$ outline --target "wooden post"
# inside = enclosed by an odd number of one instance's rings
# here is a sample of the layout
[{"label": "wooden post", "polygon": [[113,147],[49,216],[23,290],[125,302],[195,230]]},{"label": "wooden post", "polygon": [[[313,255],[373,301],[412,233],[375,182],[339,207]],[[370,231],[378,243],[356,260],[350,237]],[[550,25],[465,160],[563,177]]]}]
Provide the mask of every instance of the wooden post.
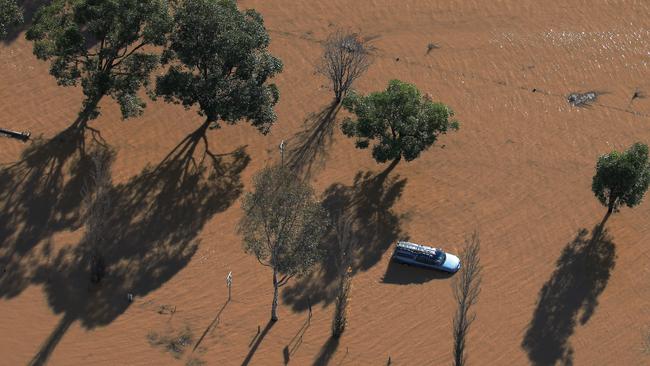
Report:
[{"label": "wooden post", "polygon": [[226,278],[226,282],[228,289],[228,301],[230,301],[231,297],[232,276],[232,271],[230,271],[227,276]]},{"label": "wooden post", "polygon": [[285,146],[285,142],[286,141],[282,140],[279,146],[281,155],[281,165],[283,168],[284,164],[284,154]]}]

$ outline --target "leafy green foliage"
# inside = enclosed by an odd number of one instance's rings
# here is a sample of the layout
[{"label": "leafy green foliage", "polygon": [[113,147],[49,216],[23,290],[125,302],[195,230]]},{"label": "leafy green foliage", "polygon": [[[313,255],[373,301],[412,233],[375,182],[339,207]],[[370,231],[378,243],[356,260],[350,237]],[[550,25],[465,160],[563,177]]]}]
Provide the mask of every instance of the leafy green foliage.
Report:
[{"label": "leafy green foliage", "polygon": [[157,79],[156,95],[164,97],[166,101],[181,104],[187,108],[198,104],[199,112],[213,128],[219,127],[218,120],[233,124],[242,119],[248,120],[263,133],[267,133],[276,119],[273,107],[277,103],[279,95],[277,87],[273,84],[266,84],[267,80],[283,70],[281,61],[270,54],[267,49],[270,39],[264,26],[262,16],[253,10],[239,11],[234,0],[186,0],[180,5],[175,14],[175,25],[170,38],[170,43],[164,54],[164,61],[171,63],[168,71]]},{"label": "leafy green foliage", "polygon": [[641,201],[648,188],[650,181],[650,166],[648,162],[648,145],[640,143],[635,143],[627,150],[623,152],[613,151],[607,154],[600,156],[596,165],[596,173],[593,178],[592,185],[592,190],[598,199],[604,206],[608,207],[608,212],[617,211],[620,206],[624,205],[631,207],[638,205]]},{"label": "leafy green foliage", "polygon": [[59,85],[70,86],[81,84],[85,95],[84,110],[91,118],[98,114],[96,105],[103,96],[110,95],[120,104],[123,119],[142,114],[146,104],[137,94],[140,89],[149,85],[150,74],[159,64],[160,56],[150,50],[154,46],[164,46],[172,21],[169,2],[165,0],[54,0],[52,3],[39,9],[32,26],[27,33],[27,38],[34,42],[33,52],[39,59],[51,61],[50,73],[56,78]]},{"label": "leafy green foliage", "polygon": [[343,100],[343,106],[349,111],[356,115],[356,121],[347,117],[342,126],[343,133],[349,137],[356,137],[356,147],[362,149],[368,148],[371,140],[377,140],[372,149],[372,156],[379,162],[385,162],[389,160],[399,161],[402,157],[407,161],[414,160],[425,150],[435,143],[438,136],[445,133],[449,130],[458,130],[459,126],[458,122],[453,119],[453,111],[442,103],[433,102],[427,98],[422,96],[414,85],[397,80],[391,80],[386,91],[372,93],[366,96],[360,95],[353,92]]},{"label": "leafy green foliage", "polygon": [[315,200],[312,188],[287,169],[280,167],[266,167],[255,176],[253,181],[254,191],[246,194],[243,200],[244,215],[240,223],[240,231],[243,235],[245,252],[254,254],[262,264],[273,268],[285,277],[280,286],[293,276],[305,273],[320,259],[319,243],[328,228],[327,214],[320,204]]},{"label": "leafy green foliage", "polygon": [[0,38],[4,38],[7,34],[7,31],[10,26],[19,24],[23,22],[23,16],[21,8],[17,4],[14,0],[0,0]]}]

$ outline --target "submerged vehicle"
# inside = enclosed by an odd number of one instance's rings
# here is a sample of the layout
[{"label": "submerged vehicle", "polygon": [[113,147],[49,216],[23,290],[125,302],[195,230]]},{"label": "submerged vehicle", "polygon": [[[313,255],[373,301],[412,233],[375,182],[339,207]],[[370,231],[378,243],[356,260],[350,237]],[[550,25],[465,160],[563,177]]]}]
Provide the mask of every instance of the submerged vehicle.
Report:
[{"label": "submerged vehicle", "polygon": [[392,260],[399,263],[418,266],[420,267],[439,270],[451,273],[457,272],[461,267],[460,259],[455,255],[445,252],[441,249],[399,240],[397,244],[392,256]]}]

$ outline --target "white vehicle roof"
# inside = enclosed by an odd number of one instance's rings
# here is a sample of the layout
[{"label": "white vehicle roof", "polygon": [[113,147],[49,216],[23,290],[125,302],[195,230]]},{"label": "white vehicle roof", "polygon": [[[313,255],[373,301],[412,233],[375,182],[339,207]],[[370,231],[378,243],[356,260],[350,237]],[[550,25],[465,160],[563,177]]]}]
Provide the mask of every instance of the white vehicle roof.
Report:
[{"label": "white vehicle roof", "polygon": [[408,250],[418,252],[424,253],[432,255],[435,255],[440,249],[435,248],[410,242],[404,241],[400,241],[397,243],[397,247]]}]

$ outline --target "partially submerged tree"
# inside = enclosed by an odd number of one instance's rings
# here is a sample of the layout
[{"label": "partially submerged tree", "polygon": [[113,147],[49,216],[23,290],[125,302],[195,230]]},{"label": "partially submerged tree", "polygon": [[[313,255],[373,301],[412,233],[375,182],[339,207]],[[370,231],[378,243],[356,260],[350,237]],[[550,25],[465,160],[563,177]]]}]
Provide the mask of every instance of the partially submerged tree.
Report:
[{"label": "partially submerged tree", "polygon": [[159,56],[153,51],[151,46],[164,46],[171,24],[169,0],[54,0],[48,5],[41,7],[35,17],[33,24],[27,33],[27,39],[34,42],[33,52],[39,59],[51,61],[50,72],[61,86],[72,86],[81,84],[85,98],[81,117],[88,119],[94,118],[99,114],[97,105],[103,96],[109,95],[119,103],[122,115],[124,119],[142,114],[146,104],[138,95],[139,90],[148,86],[151,72],[159,65]]},{"label": "partially submerged tree", "polygon": [[377,141],[372,149],[372,154],[376,161],[382,163],[392,159],[394,167],[403,157],[406,161],[414,160],[425,150],[435,143],[439,135],[444,134],[450,130],[458,130],[459,126],[458,122],[453,119],[453,111],[444,104],[431,101],[428,97],[423,97],[419,91],[414,85],[397,80],[391,80],[386,91],[372,93],[366,96],[352,93],[343,100],[343,106],[349,111],[356,115],[356,121],[348,118],[342,124],[343,133],[347,136],[356,138],[356,147],[362,149],[368,148],[371,140]]},{"label": "partially submerged tree", "polygon": [[91,170],[90,181],[86,183],[83,192],[86,212],[84,240],[90,249],[90,266],[91,282],[95,284],[99,284],[104,276],[106,269],[104,251],[108,244],[110,234],[109,219],[112,207],[112,202],[110,194],[112,187],[112,182],[110,170],[110,166],[114,156],[112,151],[103,147],[99,147],[90,153],[92,165]]},{"label": "partially submerged tree", "polygon": [[635,143],[627,150],[623,152],[614,151],[600,156],[596,165],[596,172],[592,181],[592,190],[600,202],[607,207],[607,213],[603,221],[603,224],[612,212],[617,212],[622,205],[633,207],[641,202],[650,182],[650,165],[648,161],[648,145],[640,143]]},{"label": "partially submerged tree", "polygon": [[277,118],[273,108],[277,102],[279,95],[277,87],[266,82],[282,70],[282,62],[268,52],[270,38],[264,26],[262,16],[254,10],[239,11],[234,0],[184,0],[175,13],[175,23],[168,48],[164,53],[164,62],[170,63],[170,67],[165,74],[157,79],[156,94],[169,102],[179,103],[188,108],[197,104],[199,113],[206,118],[204,125],[217,129],[219,120],[233,125],[244,118],[266,135]]},{"label": "partially submerged tree", "polygon": [[23,22],[23,16],[21,8],[18,5],[15,0],[0,0],[0,39],[6,37],[8,29],[12,26],[20,24]]},{"label": "partially submerged tree", "polygon": [[252,192],[246,194],[242,203],[244,214],[240,222],[239,229],[243,236],[244,249],[248,253],[254,254],[260,263],[271,268],[273,272],[273,282],[274,292],[271,313],[271,320],[277,320],[278,290],[292,278],[308,272],[320,258],[319,244],[328,226],[327,214],[320,204],[315,200],[312,188],[286,168],[276,166],[265,168],[254,177]]},{"label": "partially submerged tree", "polygon": [[338,30],[327,38],[323,46],[323,53],[322,58],[318,67],[318,71],[330,80],[335,97],[336,102],[340,102],[350,89],[355,81],[368,69],[372,62],[369,45],[367,41],[361,37],[358,33],[351,33]]},{"label": "partially submerged tree", "polygon": [[480,240],[478,234],[475,232],[470,239],[466,241],[465,246],[461,254],[462,268],[452,283],[454,297],[458,305],[453,321],[453,326],[454,348],[453,354],[454,358],[454,366],[462,366],[466,364],[466,339],[468,332],[470,326],[476,317],[475,313],[470,313],[471,307],[477,302],[480,291],[480,287],[482,278],[481,274],[482,268],[479,255],[480,247]]}]

